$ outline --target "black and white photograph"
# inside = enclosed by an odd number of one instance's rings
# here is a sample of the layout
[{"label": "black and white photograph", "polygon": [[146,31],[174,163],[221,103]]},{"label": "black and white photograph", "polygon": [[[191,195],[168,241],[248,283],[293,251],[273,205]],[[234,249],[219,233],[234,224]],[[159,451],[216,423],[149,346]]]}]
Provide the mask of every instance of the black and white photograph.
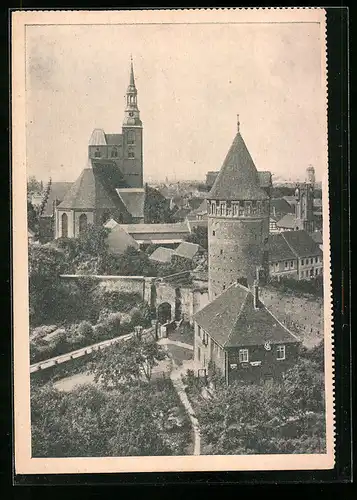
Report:
[{"label": "black and white photograph", "polygon": [[14,252],[15,467],[19,473],[82,472],[302,469],[333,468],[333,376],[328,189],[326,47],[324,9],[281,9],[199,11],[42,11],[12,13]]}]

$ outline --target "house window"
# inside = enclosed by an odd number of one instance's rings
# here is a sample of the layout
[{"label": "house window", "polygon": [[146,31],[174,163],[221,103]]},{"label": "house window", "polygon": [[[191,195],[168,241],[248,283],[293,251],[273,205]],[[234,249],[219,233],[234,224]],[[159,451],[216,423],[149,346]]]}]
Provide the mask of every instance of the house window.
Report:
[{"label": "house window", "polygon": [[284,360],[285,358],[285,346],[283,345],[277,347],[277,360]]},{"label": "house window", "polygon": [[315,270],[315,275],[318,275],[318,271],[320,270],[316,269]]},{"label": "house window", "polygon": [[98,147],[95,152],[95,155],[93,155],[97,158],[100,158],[101,157],[101,153]]},{"label": "house window", "polygon": [[275,263],[275,271],[278,272],[279,270],[279,263]]},{"label": "house window", "polygon": [[79,218],[79,233],[81,234],[86,230],[87,226],[87,215],[85,214],[81,214]]},{"label": "house window", "polygon": [[197,350],[197,356],[199,362],[201,357],[201,352],[199,347]]},{"label": "house window", "polygon": [[288,269],[288,261],[285,261],[285,269]]},{"label": "house window", "polygon": [[201,337],[201,328],[199,325],[197,329],[198,337]]},{"label": "house window", "polygon": [[239,362],[242,363],[247,363],[249,359],[248,350],[249,349],[240,349],[239,352]]},{"label": "house window", "polygon": [[61,217],[62,225],[62,237],[66,238],[67,236],[68,238],[68,217],[66,213],[63,213]]},{"label": "house window", "polygon": [[301,265],[304,265],[304,259],[301,260]]},{"label": "house window", "polygon": [[128,151],[128,158],[132,159],[135,158],[134,151]]},{"label": "house window", "polygon": [[212,234],[212,236],[215,236],[215,231],[213,229]]},{"label": "house window", "polygon": [[315,263],[318,263],[318,257],[315,257]]},{"label": "house window", "polygon": [[290,261],[290,267],[291,269],[294,268],[294,261]]},{"label": "house window", "polygon": [[311,266],[313,263],[313,258],[311,258],[310,260]]}]

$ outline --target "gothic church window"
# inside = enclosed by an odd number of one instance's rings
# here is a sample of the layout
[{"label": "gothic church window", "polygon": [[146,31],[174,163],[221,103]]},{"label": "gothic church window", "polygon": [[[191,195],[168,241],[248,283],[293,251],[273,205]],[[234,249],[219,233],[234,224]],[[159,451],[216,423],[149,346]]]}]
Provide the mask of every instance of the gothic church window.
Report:
[{"label": "gothic church window", "polygon": [[79,218],[79,233],[81,234],[86,230],[87,226],[87,215],[85,214],[81,214]]},{"label": "gothic church window", "polygon": [[238,202],[234,203],[233,204],[233,216],[238,216],[239,212],[239,202],[237,203]]},{"label": "gothic church window", "polygon": [[67,236],[68,238],[68,217],[66,213],[63,213],[61,217],[62,225],[62,237],[66,238]]}]

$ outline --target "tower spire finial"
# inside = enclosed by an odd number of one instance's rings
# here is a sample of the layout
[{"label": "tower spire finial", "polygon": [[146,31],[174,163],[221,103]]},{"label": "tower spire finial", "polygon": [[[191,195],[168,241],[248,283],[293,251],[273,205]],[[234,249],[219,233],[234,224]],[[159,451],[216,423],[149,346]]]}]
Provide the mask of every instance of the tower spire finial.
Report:
[{"label": "tower spire finial", "polygon": [[129,85],[131,86],[135,86],[134,72],[133,67],[133,61],[132,54],[130,54],[130,81]]},{"label": "tower spire finial", "polygon": [[237,114],[237,131],[239,134],[240,130],[240,127],[239,114]]}]

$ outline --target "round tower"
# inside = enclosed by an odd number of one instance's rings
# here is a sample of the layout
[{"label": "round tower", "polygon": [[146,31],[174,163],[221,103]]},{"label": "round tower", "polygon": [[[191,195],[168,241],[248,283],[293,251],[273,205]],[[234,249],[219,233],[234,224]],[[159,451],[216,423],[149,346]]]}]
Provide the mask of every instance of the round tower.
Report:
[{"label": "round tower", "polygon": [[314,185],[315,183],[315,171],[314,167],[310,165],[306,170],[306,183]]},{"label": "round tower", "polygon": [[238,120],[238,131],[236,136],[213,186],[207,198],[208,218],[208,247],[209,269],[209,299],[213,300],[238,279],[250,286],[257,277],[257,269],[263,267],[265,254],[264,249],[269,233],[269,197],[265,190],[261,188],[259,175],[239,130]]}]

